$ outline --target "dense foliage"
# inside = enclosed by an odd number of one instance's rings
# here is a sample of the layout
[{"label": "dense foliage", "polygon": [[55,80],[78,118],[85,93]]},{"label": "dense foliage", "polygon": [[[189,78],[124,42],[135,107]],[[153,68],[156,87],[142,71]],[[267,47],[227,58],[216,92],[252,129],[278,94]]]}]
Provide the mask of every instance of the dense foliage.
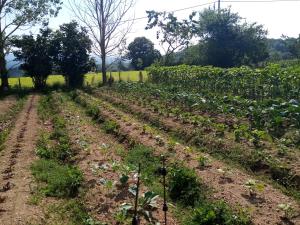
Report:
[{"label": "dense foliage", "polygon": [[8,76],[7,72],[5,55],[6,55],[11,46],[9,40],[13,34],[22,29],[26,29],[30,26],[34,25],[40,22],[47,22],[47,17],[55,17],[58,13],[61,8],[62,1],[58,0],[15,0],[11,1],[0,1],[0,19],[1,17],[0,26],[0,67],[1,83],[2,89],[8,88]]},{"label": "dense foliage", "polygon": [[274,98],[281,98],[286,100],[297,99],[299,100],[300,86],[300,67],[294,67],[282,68],[277,65],[270,65],[262,69],[253,69],[245,67],[225,69],[214,67],[205,67],[189,66],[181,65],[183,66],[171,67],[152,67],[148,68],[149,78],[154,83],[178,85],[185,87],[193,88],[198,90],[202,93],[208,93],[225,94],[238,95],[245,98],[263,100],[261,99]]},{"label": "dense foliage", "polygon": [[41,29],[40,34],[39,33],[35,39],[33,35],[23,35],[22,38],[16,38],[12,40],[14,47],[18,49],[13,52],[17,60],[23,62],[20,67],[27,75],[32,77],[34,85],[36,89],[41,89],[45,87],[47,78],[51,74],[52,70],[52,58],[50,53],[52,37],[52,32],[49,28]]},{"label": "dense foliage", "polygon": [[71,23],[60,26],[60,30],[56,31],[54,35],[53,46],[52,53],[54,57],[54,62],[57,67],[58,72],[60,72],[65,76],[66,82],[69,87],[77,87],[82,85],[84,80],[84,75],[89,72],[93,65],[89,55],[91,51],[91,47],[92,43],[84,28],[80,28],[76,21]]},{"label": "dense foliage", "polygon": [[255,64],[262,61],[268,57],[266,41],[266,36],[267,32],[264,30],[262,25],[243,23],[241,21],[241,17],[236,13],[232,13],[230,9],[222,9],[219,13],[214,10],[208,9],[199,13],[199,20],[195,25],[195,36],[199,37],[204,46],[202,49],[202,54],[204,54],[203,64],[217,66],[226,68],[235,66]]},{"label": "dense foliage", "polygon": [[139,37],[134,39],[134,41],[129,44],[127,57],[131,60],[131,63],[135,69],[139,70],[143,70],[146,67],[150,66],[153,62],[161,57],[160,53],[158,50],[154,49],[154,44],[148,39],[144,37]]}]

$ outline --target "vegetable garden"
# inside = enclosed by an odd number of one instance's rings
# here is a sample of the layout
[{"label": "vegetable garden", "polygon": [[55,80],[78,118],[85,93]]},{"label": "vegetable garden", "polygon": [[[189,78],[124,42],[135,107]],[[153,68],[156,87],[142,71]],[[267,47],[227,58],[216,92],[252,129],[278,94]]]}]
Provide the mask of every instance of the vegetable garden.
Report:
[{"label": "vegetable garden", "polygon": [[[1,158],[4,163],[0,167],[2,174],[0,182],[0,223],[23,219],[25,224],[72,224],[79,225],[142,224],[199,225],[218,224],[222,225],[265,224],[299,224],[300,182],[300,167],[299,68],[295,67],[282,68],[273,65],[260,69],[241,68],[225,69],[209,67],[149,67],[148,72],[148,82],[116,82],[110,87],[88,87],[78,90],[53,90],[45,93],[16,96],[9,100],[8,109],[1,116]],[[22,185],[23,179],[19,174],[22,164],[30,176],[25,174],[27,185]],[[12,205],[17,196],[24,202]],[[20,211],[20,217],[13,218],[16,211]],[[26,198],[23,193],[31,193]],[[9,96],[0,101],[4,102]]]}]

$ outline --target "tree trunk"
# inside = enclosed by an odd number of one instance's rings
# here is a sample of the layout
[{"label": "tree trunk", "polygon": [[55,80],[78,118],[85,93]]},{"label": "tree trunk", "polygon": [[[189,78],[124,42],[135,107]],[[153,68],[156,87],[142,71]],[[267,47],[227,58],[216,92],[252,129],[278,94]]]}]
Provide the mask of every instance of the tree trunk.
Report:
[{"label": "tree trunk", "polygon": [[106,65],[106,58],[105,54],[102,54],[102,58],[101,56],[102,62],[102,84],[105,85],[107,84],[107,80]]},{"label": "tree trunk", "polygon": [[9,86],[8,81],[8,72],[6,68],[6,63],[4,50],[4,46],[2,45],[0,45],[0,67],[1,83],[1,90],[8,90]]}]

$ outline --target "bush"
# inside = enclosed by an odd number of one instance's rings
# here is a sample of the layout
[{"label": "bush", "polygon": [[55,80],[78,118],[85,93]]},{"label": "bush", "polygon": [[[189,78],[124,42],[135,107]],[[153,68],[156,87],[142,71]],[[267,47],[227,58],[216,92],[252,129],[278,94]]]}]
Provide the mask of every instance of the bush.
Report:
[{"label": "bush", "polygon": [[45,195],[55,197],[74,197],[78,194],[78,190],[83,180],[83,176],[81,172],[78,168],[66,165],[62,165],[52,160],[44,160],[42,159],[37,161],[33,164],[31,168],[33,175],[38,181],[45,182],[46,186],[43,189]]},{"label": "bush", "polygon": [[203,205],[195,209],[191,219],[187,222],[184,224],[189,225],[247,225],[251,224],[248,217],[242,214],[238,215],[234,214],[232,211],[225,203],[221,202],[217,202],[215,203],[207,204],[203,204]]},{"label": "bush", "polygon": [[195,206],[199,200],[204,199],[204,191],[205,191],[203,186],[197,178],[197,176],[194,171],[184,167],[175,166],[171,170],[169,174],[169,194],[172,200],[176,201],[180,201],[183,204],[187,206]]}]

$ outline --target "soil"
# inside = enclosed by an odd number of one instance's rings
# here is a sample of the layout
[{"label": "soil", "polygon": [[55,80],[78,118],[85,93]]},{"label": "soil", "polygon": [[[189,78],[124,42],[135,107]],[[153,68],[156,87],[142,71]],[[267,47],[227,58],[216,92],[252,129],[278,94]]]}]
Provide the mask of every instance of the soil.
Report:
[{"label": "soil", "polygon": [[[99,127],[91,123],[91,119],[83,114],[85,113],[76,108],[76,106],[69,103],[69,106],[64,105],[63,113],[65,118],[69,118],[69,122],[68,127],[73,144],[77,146],[77,148],[81,148],[77,157],[78,165],[84,174],[86,188],[87,192],[85,198],[85,204],[91,212],[94,218],[102,222],[108,222],[115,225],[116,221],[114,217],[119,208],[122,203],[129,203],[133,204],[134,200],[134,196],[128,191],[128,186],[122,186],[118,183],[120,174],[112,169],[112,163],[122,163],[122,158],[116,154],[116,150],[124,147],[116,143],[118,141],[110,135],[106,134],[99,130]],[[110,180],[116,182],[118,182],[113,190],[109,191],[104,186],[99,183],[100,179]],[[159,221],[163,224],[163,211],[159,209],[153,211],[153,218]],[[168,219],[170,224],[174,225],[178,224],[172,215],[169,214]],[[136,181],[133,177],[134,173],[129,176],[130,178],[127,184],[132,185],[136,183]],[[106,169],[99,170],[95,169],[99,166],[104,166],[105,164]],[[142,193],[147,191],[146,187],[142,186],[141,191]],[[158,202],[158,206],[162,206],[162,199],[159,198]],[[149,224],[143,219],[140,224]],[[85,143],[83,148],[82,143]]]},{"label": "soil", "polygon": [[39,123],[36,106],[39,98],[37,95],[30,95],[23,108],[16,118],[15,126],[11,131],[8,139],[5,144],[5,149],[1,152],[0,161],[0,199],[3,199],[0,202],[0,224],[11,225],[25,225],[33,222],[37,224],[40,219],[41,212],[37,206],[31,205],[29,203],[30,197],[35,187],[31,174],[30,167],[31,163],[36,159],[34,150],[38,135]]},{"label": "soil", "polygon": [[[195,128],[200,128],[189,124],[181,122],[174,117],[165,117],[161,116],[157,113],[137,105],[136,104],[125,99],[120,100],[116,97],[101,93],[97,92],[97,96],[101,97],[114,105],[119,105],[126,104],[126,105],[130,112],[138,113],[138,114],[143,116],[144,120],[153,121],[159,121],[164,130],[169,131],[175,132],[180,131],[183,135],[188,137],[192,135],[192,133]],[[280,157],[278,154],[278,149],[275,145],[270,143],[264,142],[263,151],[274,158],[280,163],[288,167],[290,171],[291,176],[286,179],[292,179],[298,188],[299,190],[300,180],[300,152],[296,149],[289,149],[285,156]],[[249,143],[237,143],[232,139],[232,135],[226,133],[222,139],[226,139],[226,142],[222,143],[224,151],[230,152],[233,149],[243,149],[245,157],[250,156],[254,151],[254,147],[249,146]],[[260,174],[266,173],[267,175],[271,173],[269,166],[265,162],[261,162],[262,169],[258,166],[251,170]],[[205,136],[204,138],[209,144],[210,140],[216,139],[211,132],[211,128],[205,129]]]},{"label": "soil", "polygon": [[15,106],[16,101],[17,101],[15,96],[9,96],[7,97],[2,100],[0,100],[0,116],[4,115],[14,104]]},{"label": "soil", "polygon": [[[254,179],[253,177],[237,169],[230,168],[230,173],[229,177],[232,182],[224,183],[224,174],[219,172],[219,169],[224,169],[230,167],[227,165],[214,159],[207,155],[210,160],[210,166],[204,170],[198,168],[199,163],[196,160],[201,154],[190,150],[185,146],[178,144],[173,152],[168,152],[165,146],[160,146],[155,137],[151,134],[143,134],[142,128],[144,123],[137,120],[132,119],[132,116],[128,114],[116,109],[108,103],[98,102],[101,105],[100,112],[104,118],[107,118],[117,122],[120,126],[120,131],[132,140],[153,148],[157,155],[164,154],[169,154],[169,161],[177,162],[181,161],[187,166],[195,170],[204,183],[213,188],[214,192],[213,198],[224,200],[235,208],[244,209],[249,213],[254,224],[260,225],[269,224],[285,224],[281,217],[283,213],[278,210],[278,204],[285,203],[291,203],[296,211],[296,212],[300,212],[299,205],[291,198],[286,196],[278,190],[267,184],[262,182],[258,182],[264,185],[264,190],[258,194],[258,200],[253,200],[248,198],[249,194],[244,185],[249,179]],[[168,136],[161,132],[159,136],[163,139],[163,143],[167,143]],[[300,224],[300,218],[299,216],[292,221],[296,224]],[[91,101],[97,101],[97,99],[91,97]],[[128,118],[130,118],[130,123],[128,123]]]}]

